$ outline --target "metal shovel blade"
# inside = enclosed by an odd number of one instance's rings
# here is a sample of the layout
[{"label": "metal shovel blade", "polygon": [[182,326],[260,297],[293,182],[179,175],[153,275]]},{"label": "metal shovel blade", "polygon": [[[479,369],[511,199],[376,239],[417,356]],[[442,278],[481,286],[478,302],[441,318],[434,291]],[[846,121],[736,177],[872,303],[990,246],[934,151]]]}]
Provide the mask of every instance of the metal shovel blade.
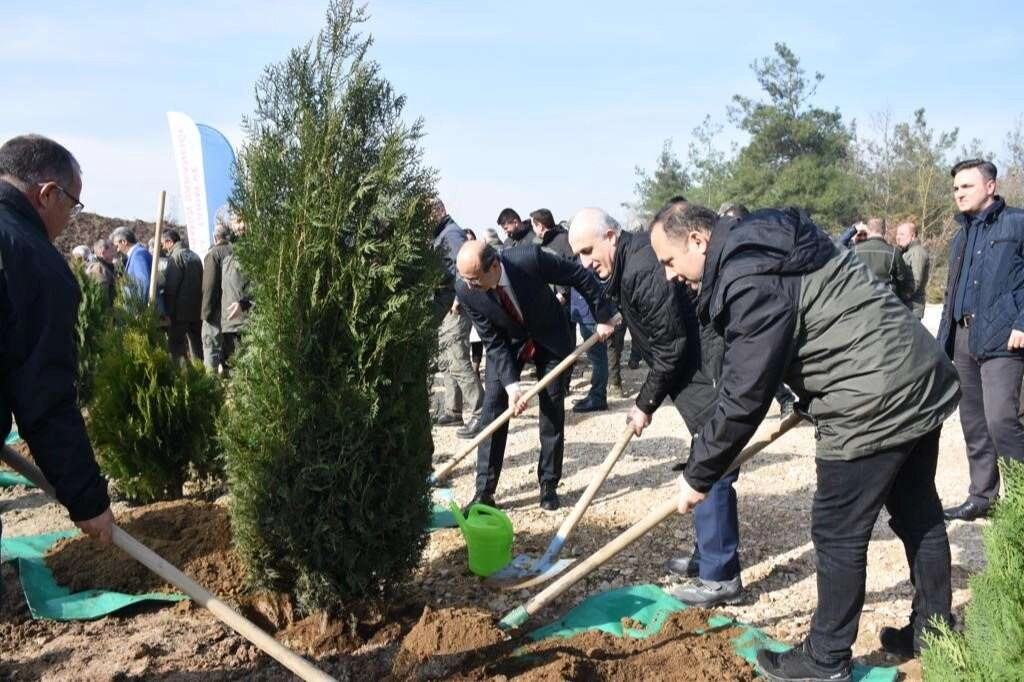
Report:
[{"label": "metal shovel blade", "polygon": [[511,563],[500,571],[488,577],[484,582],[488,587],[508,591],[525,588],[548,581],[563,572],[574,563],[576,559],[561,559],[554,561],[545,557],[536,558],[532,556],[523,554],[515,557]]}]

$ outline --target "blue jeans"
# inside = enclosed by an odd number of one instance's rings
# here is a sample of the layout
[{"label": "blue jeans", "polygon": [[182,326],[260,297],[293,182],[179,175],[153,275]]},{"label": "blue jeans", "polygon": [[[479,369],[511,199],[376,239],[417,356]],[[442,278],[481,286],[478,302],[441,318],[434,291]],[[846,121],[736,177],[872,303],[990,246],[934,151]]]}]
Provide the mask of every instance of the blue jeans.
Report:
[{"label": "blue jeans", "polygon": [[700,579],[718,581],[731,580],[740,574],[740,566],[738,554],[739,535],[736,492],[733,486],[739,476],[738,472],[734,472],[716,482],[704,500],[693,509],[693,520],[695,532],[695,547],[694,556],[698,562]]},{"label": "blue jeans", "polygon": [[[588,350],[587,355],[592,367],[591,384],[587,397],[588,400],[601,404],[607,404],[607,388],[609,373],[607,346],[606,341],[594,345]],[[584,340],[596,333],[596,324],[580,323],[579,326],[581,335]]]}]

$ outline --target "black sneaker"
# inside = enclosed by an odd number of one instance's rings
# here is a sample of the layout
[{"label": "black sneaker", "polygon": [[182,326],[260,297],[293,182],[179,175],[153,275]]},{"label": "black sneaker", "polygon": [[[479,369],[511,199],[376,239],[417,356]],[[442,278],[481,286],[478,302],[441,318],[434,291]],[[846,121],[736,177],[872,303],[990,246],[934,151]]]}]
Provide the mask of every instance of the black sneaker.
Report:
[{"label": "black sneaker", "polygon": [[908,625],[901,628],[888,627],[883,627],[879,634],[880,645],[885,652],[904,659],[909,659],[916,658],[920,652],[914,645],[914,631],[912,625]]},{"label": "black sneaker", "polygon": [[686,555],[679,557],[670,559],[666,562],[665,566],[668,571],[674,574],[691,578],[699,577],[699,563],[694,555]]},{"label": "black sneaker", "polygon": [[711,608],[725,604],[732,605],[741,603],[743,599],[743,588],[740,575],[730,580],[720,581],[705,580],[698,578],[690,583],[672,591],[672,596],[689,605],[704,608]]},{"label": "black sneaker", "polygon": [[541,483],[540,508],[546,511],[557,511],[560,507],[560,501],[556,491],[556,485],[552,483]]},{"label": "black sneaker", "polygon": [[438,416],[435,421],[435,425],[440,426],[453,426],[455,425],[462,426],[463,422],[462,416],[448,413],[445,413]]},{"label": "black sneaker", "polygon": [[480,418],[473,418],[466,425],[456,431],[457,437],[461,439],[471,439],[478,435],[483,430],[484,426]]},{"label": "black sneaker", "polygon": [[607,411],[608,409],[607,403],[589,398],[587,399],[575,404],[572,410],[575,413],[587,413],[601,411]]},{"label": "black sneaker", "polygon": [[829,665],[819,663],[812,658],[805,642],[785,652],[778,653],[763,649],[758,651],[756,658],[758,667],[765,678],[774,682],[848,682],[852,679],[850,662],[845,662]]}]

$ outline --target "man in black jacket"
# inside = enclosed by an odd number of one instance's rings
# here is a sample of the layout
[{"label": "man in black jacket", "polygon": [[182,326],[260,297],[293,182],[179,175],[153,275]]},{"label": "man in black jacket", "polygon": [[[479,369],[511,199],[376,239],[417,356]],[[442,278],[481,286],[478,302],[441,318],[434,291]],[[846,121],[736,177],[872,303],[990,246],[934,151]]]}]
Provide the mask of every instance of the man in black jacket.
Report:
[{"label": "man in black jacket", "polygon": [[898,299],[876,282],[863,263],[849,250],[837,249],[829,237],[795,209],[756,211],[740,222],[722,220],[700,205],[663,208],[652,224],[652,247],[669,275],[699,285],[698,317],[724,338],[725,346],[716,409],[692,441],[689,459],[679,482],[679,510],[691,511],[736,458],[765,415],[777,385],[784,378],[800,397],[800,405],[815,426],[817,487],[811,509],[811,533],[816,555],[818,602],[806,640],[784,654],[762,650],[756,659],[767,680],[850,680],[850,660],[865,594],[867,547],[881,507],[888,508],[891,527],[905,547],[915,592],[910,623],[902,629],[886,628],[880,633],[884,650],[913,655],[930,618],[951,619],[950,553],[935,478],[941,424],[956,408],[960,393],[955,370],[937,342]]},{"label": "man in black jacket", "polygon": [[[439,426],[458,425],[457,436],[461,438],[472,438],[487,425],[481,421],[483,391],[477,374],[473,369],[470,344],[471,323],[455,297],[456,266],[455,262],[460,248],[467,241],[465,233],[449,214],[441,198],[435,197],[431,205],[435,227],[433,244],[441,259],[444,269],[441,285],[434,295],[434,311],[439,326],[438,339],[438,365],[443,378],[443,403],[436,421]],[[463,400],[471,411],[470,421],[463,425]]]},{"label": "man in black jacket", "polygon": [[202,331],[203,279],[203,262],[198,256],[184,245],[177,230],[167,229],[161,233],[162,244],[168,255],[167,268],[159,275],[164,293],[165,310],[170,322],[168,329],[168,345],[171,356],[177,361],[184,361],[187,351],[193,360],[203,361]]},{"label": "man in black jacket", "polygon": [[40,135],[26,135],[10,139],[0,149],[0,366],[0,431],[5,435],[10,431],[12,414],[40,469],[54,488],[59,502],[68,509],[71,519],[87,534],[109,543],[113,522],[106,482],[95,461],[76,397],[75,378],[76,364],[75,329],[81,293],[69,267],[52,242],[81,210],[81,173],[77,161],[62,145]]},{"label": "man in black jacket", "polygon": [[517,212],[511,208],[505,208],[500,212],[496,222],[501,229],[505,232],[507,238],[504,244],[504,248],[508,248],[533,244],[535,241],[535,236],[531,224],[523,222]]},{"label": "man in black jacket", "polygon": [[[671,398],[691,434],[698,432],[715,407],[717,393],[711,380],[701,372],[702,350],[707,357],[709,373],[721,354],[721,342],[711,334],[708,348],[702,349],[698,322],[687,285],[669,281],[650,244],[650,235],[620,231],[618,223],[602,209],[586,208],[577,213],[570,226],[570,243],[584,265],[606,281],[604,293],[619,309],[636,348],[650,368],[627,419],[639,437],[667,395]],[[683,602],[704,607],[739,602],[742,592],[738,551],[739,535],[736,494],[733,487],[738,475],[733,473],[714,484],[706,501],[694,511],[695,544],[692,555],[669,561],[669,569],[697,580],[676,593]]]},{"label": "man in black jacket", "polygon": [[[599,322],[597,334],[606,339],[614,330],[615,323],[606,304],[601,303],[600,288],[579,264],[552,254],[536,246],[521,247],[498,252],[484,242],[468,241],[459,251],[457,263],[460,278],[456,283],[456,293],[485,345],[487,354],[482,422],[489,424],[503,412],[511,400],[516,416],[528,407],[518,383],[526,361],[535,363],[538,379],[542,378],[572,351],[573,340],[568,320],[549,285],[571,286],[583,294]],[[556,488],[561,476],[564,442],[564,382],[555,379],[539,395],[541,448],[538,475],[541,491],[541,508],[550,512],[559,508]],[[480,446],[478,453],[476,491],[473,501],[493,506],[495,491],[502,467],[508,427],[507,422]]]}]

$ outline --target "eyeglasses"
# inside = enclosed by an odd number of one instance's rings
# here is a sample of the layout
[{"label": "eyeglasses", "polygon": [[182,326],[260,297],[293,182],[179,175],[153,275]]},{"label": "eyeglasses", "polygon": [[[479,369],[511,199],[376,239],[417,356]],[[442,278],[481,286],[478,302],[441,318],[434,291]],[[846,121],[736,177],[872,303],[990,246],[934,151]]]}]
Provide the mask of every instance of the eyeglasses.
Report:
[{"label": "eyeglasses", "polygon": [[70,212],[70,217],[74,217],[80,214],[84,208],[84,205],[79,198],[73,195],[60,185],[55,185],[58,190],[74,202],[74,204]]}]

